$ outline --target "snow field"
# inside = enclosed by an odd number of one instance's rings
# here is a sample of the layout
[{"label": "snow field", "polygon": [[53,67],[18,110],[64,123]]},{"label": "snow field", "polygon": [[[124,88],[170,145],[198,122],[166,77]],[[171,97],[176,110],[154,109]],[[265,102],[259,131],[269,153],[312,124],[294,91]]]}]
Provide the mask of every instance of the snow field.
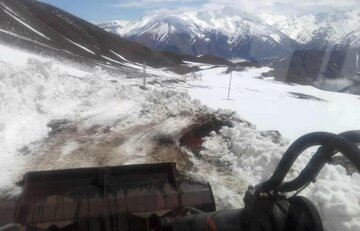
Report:
[{"label": "snow field", "polygon": [[189,83],[192,87],[188,89],[190,95],[194,98],[198,99],[204,104],[214,108],[222,108],[236,111],[241,117],[254,124],[260,130],[278,130],[285,137],[292,141],[305,134],[316,131],[326,131],[336,133],[360,128],[360,101],[358,96],[354,95],[324,91],[308,86],[294,85],[290,85],[274,81],[270,78],[260,78],[261,73],[269,71],[266,67],[263,68],[250,68],[242,72],[234,72],[233,74],[230,95],[230,100],[226,100],[228,91],[229,81],[230,75],[224,75],[225,68],[219,68],[201,71],[202,75],[202,79]]}]

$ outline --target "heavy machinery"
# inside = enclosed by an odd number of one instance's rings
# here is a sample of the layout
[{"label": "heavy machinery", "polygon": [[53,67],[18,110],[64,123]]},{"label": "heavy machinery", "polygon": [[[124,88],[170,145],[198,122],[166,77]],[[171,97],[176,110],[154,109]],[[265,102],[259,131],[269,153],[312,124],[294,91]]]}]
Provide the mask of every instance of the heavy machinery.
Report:
[{"label": "heavy machinery", "polygon": [[[225,231],[229,230],[252,231],[323,231],[321,218],[314,204],[306,198],[297,194],[314,180],[324,165],[329,162],[336,153],[340,152],[352,162],[358,171],[360,171],[360,151],[357,145],[360,141],[360,131],[349,131],[338,135],[322,132],[310,133],[296,140],[287,150],[270,179],[255,186],[249,186],[244,198],[245,208],[216,211],[214,197],[211,187],[208,183],[194,181],[176,172],[175,163],[167,163],[79,169],[58,170],[26,173],[22,181],[23,191],[18,201],[0,201],[0,224],[4,225],[1,230],[131,230],[177,231],[214,230]],[[312,146],[320,146],[308,164],[296,178],[288,182],[283,182],[291,167],[297,158],[303,151]]]}]

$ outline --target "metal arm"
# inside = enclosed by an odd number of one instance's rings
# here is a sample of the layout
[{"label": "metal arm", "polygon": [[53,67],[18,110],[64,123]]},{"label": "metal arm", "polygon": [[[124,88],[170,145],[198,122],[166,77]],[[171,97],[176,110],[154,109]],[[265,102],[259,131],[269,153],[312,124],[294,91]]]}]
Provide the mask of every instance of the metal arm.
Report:
[{"label": "metal arm", "polygon": [[[289,192],[294,191],[305,186],[309,181],[313,181],[327,162],[331,161],[331,159],[338,151],[328,146],[321,146],[314,155],[311,159],[308,164],[301,172],[296,178],[288,182],[285,182],[280,185],[278,189],[279,192]],[[343,137],[355,144],[360,144],[360,130],[355,130],[353,131],[349,131],[339,134],[339,136]]]},{"label": "metal arm", "polygon": [[[355,144],[345,137],[330,133],[324,132],[315,132],[303,136],[296,140],[288,149],[285,153],[283,157],[280,161],[274,173],[271,178],[267,181],[263,183],[256,186],[256,189],[260,192],[269,192],[273,190],[278,191],[280,186],[291,167],[300,154],[309,147],[321,145],[328,150],[322,150],[320,154],[317,155],[314,162],[310,162],[316,166],[321,166],[320,169],[323,167],[324,158],[328,159],[329,154],[324,152],[329,150],[333,152],[333,150],[337,150],[349,159],[360,172],[360,150]],[[294,184],[291,185],[293,190],[299,189],[303,184],[311,181],[311,174],[303,178],[300,185]],[[318,169],[320,168],[316,167],[315,175]],[[352,134],[357,133],[359,132],[352,132]]]}]

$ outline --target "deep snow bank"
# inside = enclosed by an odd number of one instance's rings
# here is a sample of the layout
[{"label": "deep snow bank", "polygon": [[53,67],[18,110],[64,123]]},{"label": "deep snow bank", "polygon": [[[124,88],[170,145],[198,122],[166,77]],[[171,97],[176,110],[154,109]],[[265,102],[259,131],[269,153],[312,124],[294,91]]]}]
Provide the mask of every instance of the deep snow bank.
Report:
[{"label": "deep snow bank", "polygon": [[70,76],[57,68],[53,68],[51,62],[42,62],[36,59],[29,59],[26,67],[21,67],[0,63],[0,141],[1,159],[0,166],[1,172],[0,177],[1,191],[2,191],[13,185],[15,176],[19,173],[25,163],[23,163],[21,156],[26,154],[26,149],[25,145],[47,136],[49,129],[46,125],[52,119],[62,118],[71,116],[76,117],[81,111],[112,98],[115,90],[114,86],[108,81],[108,77],[99,71],[82,79],[77,77]]},{"label": "deep snow bank", "polygon": [[[71,161],[71,158],[79,158],[71,155],[68,162],[57,163],[58,158],[53,155],[57,149],[63,149],[64,153],[71,152],[77,144],[69,142],[70,136],[64,137],[64,142],[59,143],[56,148],[49,151],[49,157],[43,162],[33,163],[42,152],[39,148],[43,143],[51,142],[52,134],[56,134],[59,126],[68,123],[75,124],[75,130],[84,131],[99,126],[106,130],[131,134],[125,129],[161,124],[160,128],[167,132],[179,133],[186,122],[186,117],[190,118],[200,107],[199,103],[194,101],[184,92],[179,92],[167,89],[150,89],[146,91],[140,89],[135,80],[126,80],[124,76],[110,76],[99,68],[94,73],[79,77],[68,74],[68,70],[64,70],[50,62],[45,62],[30,58],[24,68],[0,62],[0,141],[0,189],[2,196],[15,194],[14,184],[26,170],[74,167],[97,166],[89,159],[84,158],[82,162]],[[130,156],[134,154],[133,158],[125,158],[127,163],[136,162],[136,155],[145,156],[147,149],[136,146],[146,145],[133,137],[123,147]],[[101,139],[95,134],[83,134],[79,132],[78,135],[89,136],[94,135],[93,139]],[[166,119],[171,118],[181,114],[180,119],[172,121]],[[154,134],[151,130],[146,133],[149,137]],[[112,160],[116,162],[116,159],[110,159],[106,164],[110,165]],[[138,132],[145,133],[145,129]]]}]

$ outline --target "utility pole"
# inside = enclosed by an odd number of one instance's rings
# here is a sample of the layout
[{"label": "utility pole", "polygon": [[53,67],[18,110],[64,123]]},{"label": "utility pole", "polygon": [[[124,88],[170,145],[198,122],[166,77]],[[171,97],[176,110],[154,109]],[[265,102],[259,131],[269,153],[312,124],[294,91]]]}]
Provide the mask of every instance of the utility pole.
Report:
[{"label": "utility pole", "polygon": [[147,62],[143,61],[143,87],[146,88],[146,63]]},{"label": "utility pole", "polygon": [[232,77],[232,70],[230,73],[230,77],[228,91],[227,99],[229,100],[230,98],[229,99],[231,87]]}]

